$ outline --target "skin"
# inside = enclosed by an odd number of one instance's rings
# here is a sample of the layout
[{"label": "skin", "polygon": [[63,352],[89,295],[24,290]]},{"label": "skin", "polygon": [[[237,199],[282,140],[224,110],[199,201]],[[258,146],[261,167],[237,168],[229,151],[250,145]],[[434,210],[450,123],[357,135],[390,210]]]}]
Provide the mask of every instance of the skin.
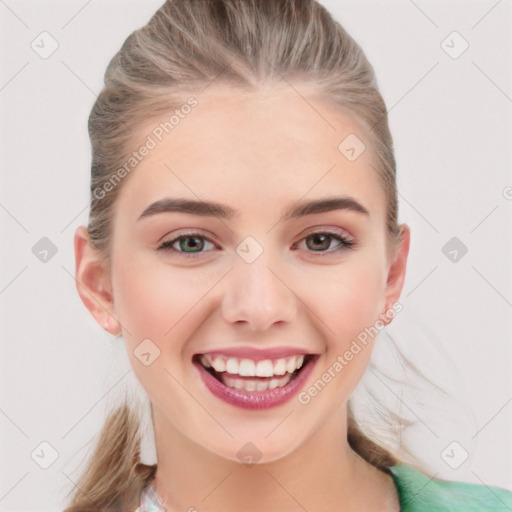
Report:
[{"label": "skin", "polygon": [[[114,335],[122,333],[134,372],[151,400],[158,460],[155,487],[167,501],[168,512],[195,508],[201,512],[260,511],[398,511],[399,504],[392,478],[362,460],[347,444],[346,402],[366,370],[375,338],[370,341],[317,396],[304,406],[295,398],[277,407],[259,411],[239,409],[218,399],[207,390],[192,363],[192,355],[233,346],[266,347],[291,346],[320,355],[304,389],[308,388],[343,354],[361,331],[374,324],[399,298],[404,281],[409,244],[409,228],[403,224],[400,244],[391,244],[385,228],[386,197],[374,168],[373,156],[365,133],[353,117],[323,102],[312,90],[302,89],[302,96],[289,87],[262,88],[250,93],[218,85],[197,96],[198,106],[124,179],[114,210],[110,256],[107,260],[90,246],[85,227],[78,228],[75,235],[76,269],[79,295],[99,324]],[[138,218],[150,204],[167,196],[222,202],[238,212],[231,220],[172,212]],[[311,200],[335,195],[351,197],[368,210],[368,215],[349,210],[335,210],[279,222],[284,209],[299,200]],[[203,252],[186,259],[177,241],[174,252],[157,249],[160,242],[174,239],[188,231],[205,236]],[[338,150],[339,143],[351,132],[366,142],[367,149],[352,163]],[[336,251],[341,244],[335,239],[323,246],[307,235],[327,229],[349,236],[356,245]],[[264,252],[250,265],[234,251],[248,235],[257,240]],[[133,352],[147,338],[161,351],[159,357],[145,367]],[[257,447],[262,457],[255,466],[243,465],[236,454],[248,441]],[[168,115],[142,125],[133,139],[140,142]]]}]

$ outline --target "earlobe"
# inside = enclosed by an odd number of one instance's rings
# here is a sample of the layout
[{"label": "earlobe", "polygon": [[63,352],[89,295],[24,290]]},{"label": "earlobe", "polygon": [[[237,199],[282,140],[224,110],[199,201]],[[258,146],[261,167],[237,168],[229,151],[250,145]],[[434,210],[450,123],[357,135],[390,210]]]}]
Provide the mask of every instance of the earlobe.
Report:
[{"label": "earlobe", "polygon": [[75,281],[77,290],[81,300],[99,325],[112,334],[117,335],[122,331],[115,313],[110,275],[105,257],[91,245],[86,226],[81,226],[75,231],[74,240],[75,264]]},{"label": "earlobe", "polygon": [[[400,237],[393,255],[393,259],[390,266],[387,277],[385,299],[386,307],[385,311],[381,314],[381,319],[386,325],[389,324],[394,316],[395,310],[393,305],[398,302],[402,291],[406,273],[407,262],[410,244],[410,227],[403,223],[400,227]],[[386,312],[391,312],[393,315],[386,315]]]}]

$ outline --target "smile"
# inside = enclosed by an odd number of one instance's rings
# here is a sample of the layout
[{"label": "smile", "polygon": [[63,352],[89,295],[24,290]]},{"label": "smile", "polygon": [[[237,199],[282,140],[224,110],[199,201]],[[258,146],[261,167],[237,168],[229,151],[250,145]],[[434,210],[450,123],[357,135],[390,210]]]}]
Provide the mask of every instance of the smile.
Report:
[{"label": "smile", "polygon": [[311,354],[298,354],[285,357],[261,359],[262,358],[234,357],[229,355],[204,353],[194,355],[194,363],[199,370],[203,381],[208,389],[216,396],[232,405],[251,409],[256,408],[260,409],[279,405],[288,400],[298,392],[300,387],[309,374],[318,356]]}]

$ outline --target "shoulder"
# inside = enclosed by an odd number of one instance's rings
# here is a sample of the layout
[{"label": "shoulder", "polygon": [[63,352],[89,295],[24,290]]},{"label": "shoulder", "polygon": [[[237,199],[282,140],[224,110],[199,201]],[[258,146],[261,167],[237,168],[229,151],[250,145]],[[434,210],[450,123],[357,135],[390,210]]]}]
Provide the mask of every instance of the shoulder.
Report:
[{"label": "shoulder", "polygon": [[512,492],[498,487],[460,482],[440,480],[433,479],[418,471],[408,466],[398,465],[389,468],[392,474],[399,495],[402,512],[510,512],[512,508]]}]

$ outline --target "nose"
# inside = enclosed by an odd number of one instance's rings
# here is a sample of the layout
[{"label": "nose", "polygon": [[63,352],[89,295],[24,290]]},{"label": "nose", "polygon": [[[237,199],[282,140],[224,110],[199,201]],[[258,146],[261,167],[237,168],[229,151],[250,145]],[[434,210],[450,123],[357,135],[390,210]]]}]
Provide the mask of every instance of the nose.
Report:
[{"label": "nose", "polygon": [[234,324],[244,324],[252,331],[265,331],[274,324],[291,322],[296,318],[298,299],[293,292],[293,285],[287,281],[282,272],[266,258],[264,252],[257,260],[251,263],[247,263],[240,258],[235,263],[234,267],[227,277],[227,283],[222,303],[222,316],[228,322]]}]

